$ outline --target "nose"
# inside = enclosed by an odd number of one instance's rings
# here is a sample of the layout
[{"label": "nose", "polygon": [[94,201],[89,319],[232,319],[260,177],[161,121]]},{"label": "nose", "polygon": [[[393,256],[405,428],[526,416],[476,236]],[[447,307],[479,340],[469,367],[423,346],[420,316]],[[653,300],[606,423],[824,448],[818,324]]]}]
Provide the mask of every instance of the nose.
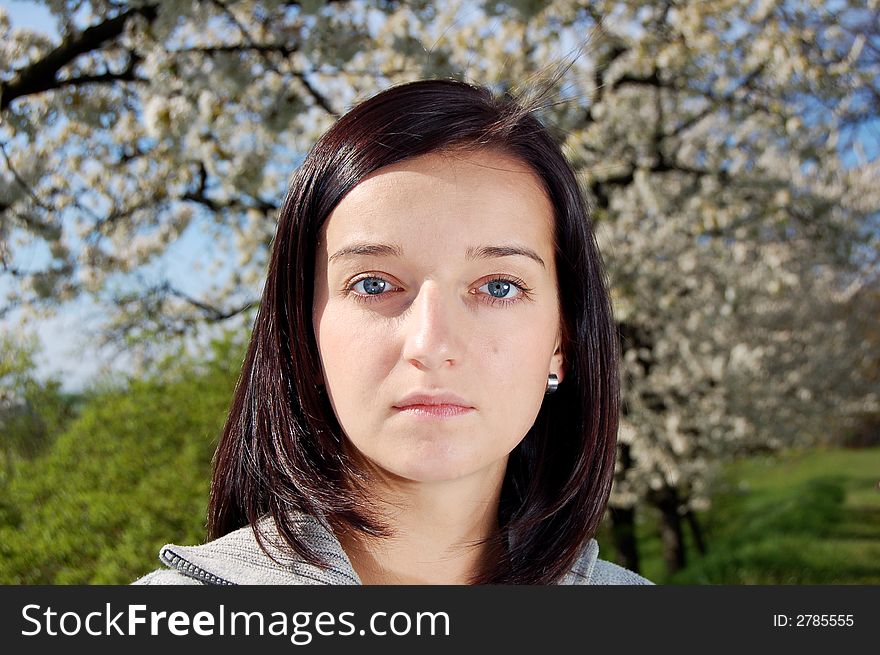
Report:
[{"label": "nose", "polygon": [[459,346],[456,334],[453,301],[436,283],[430,282],[424,284],[410,306],[406,320],[404,345],[402,355],[406,361],[423,370],[433,370],[452,365],[460,357]]}]

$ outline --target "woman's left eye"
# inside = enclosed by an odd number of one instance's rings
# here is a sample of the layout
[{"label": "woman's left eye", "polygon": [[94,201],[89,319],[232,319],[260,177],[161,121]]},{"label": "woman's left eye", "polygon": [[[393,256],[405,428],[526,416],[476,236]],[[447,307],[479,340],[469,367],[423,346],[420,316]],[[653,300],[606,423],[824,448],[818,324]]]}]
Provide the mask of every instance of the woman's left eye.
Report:
[{"label": "woman's left eye", "polygon": [[522,287],[511,280],[501,279],[493,279],[479,287],[478,290],[485,290],[485,292],[493,301],[497,300],[511,302],[517,300],[520,296],[524,295]]}]

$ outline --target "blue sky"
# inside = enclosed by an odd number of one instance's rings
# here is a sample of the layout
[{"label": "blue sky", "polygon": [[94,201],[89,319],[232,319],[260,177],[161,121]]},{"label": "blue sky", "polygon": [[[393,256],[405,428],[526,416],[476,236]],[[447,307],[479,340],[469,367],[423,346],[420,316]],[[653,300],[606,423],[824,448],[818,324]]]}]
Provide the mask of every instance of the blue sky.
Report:
[{"label": "blue sky", "polygon": [[57,33],[54,27],[54,22],[48,10],[43,6],[32,2],[12,1],[4,0],[0,5],[6,9],[10,16],[11,24],[15,27],[27,27],[36,29],[53,34],[57,36]]},{"label": "blue sky", "polygon": [[[88,344],[79,344],[72,342],[69,335],[81,333],[82,324],[92,324],[95,320],[95,308],[86,303],[80,303],[67,309],[56,318],[41,321],[36,331],[44,349],[39,359],[39,373],[42,378],[52,373],[64,380],[66,389],[80,388],[86,380],[98,371],[98,363],[94,353],[82,352],[88,349]],[[0,4],[8,12],[12,27],[26,27],[39,30],[57,36],[53,19],[45,7],[31,2],[5,1]],[[15,326],[20,319],[20,314],[15,313],[4,321],[7,327]],[[32,258],[25,255],[25,259]]]},{"label": "blue sky", "polygon": [[[103,367],[113,370],[124,370],[130,365],[124,356],[112,361],[108,351],[100,351],[95,344],[89,328],[97,328],[105,316],[100,306],[87,298],[66,305],[55,317],[40,320],[36,327],[32,323],[28,323],[28,332],[36,332],[43,348],[38,358],[38,376],[44,378],[51,375],[62,380],[66,389],[73,390],[81,388],[96,376]],[[191,263],[198,259],[199,253],[210,252],[215,240],[201,232],[195,224],[154,264],[145,268],[143,272],[150,280],[169,279],[181,290],[196,296],[207,287],[209,280],[192,272]],[[31,2],[5,1],[0,4],[9,14],[12,26],[33,28],[58,37],[53,18],[44,6]],[[37,269],[49,259],[45,247],[23,249],[14,253],[15,264],[26,270]],[[14,312],[4,320],[4,327],[16,329],[22,318],[21,312]],[[0,292],[6,287],[5,281],[0,277]]]}]

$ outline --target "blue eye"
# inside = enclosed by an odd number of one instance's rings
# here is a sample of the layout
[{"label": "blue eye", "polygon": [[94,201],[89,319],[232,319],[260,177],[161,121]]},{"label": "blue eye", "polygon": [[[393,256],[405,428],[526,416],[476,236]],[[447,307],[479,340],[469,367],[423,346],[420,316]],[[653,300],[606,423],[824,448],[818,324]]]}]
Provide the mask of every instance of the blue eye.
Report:
[{"label": "blue eye", "polygon": [[[491,305],[499,304],[506,305],[511,305],[530,297],[531,289],[527,288],[524,282],[518,279],[511,279],[496,277],[477,287],[469,292],[482,297],[483,301]],[[390,295],[386,291],[397,288],[382,277],[376,276],[366,276],[352,283],[347,289],[357,302],[367,302],[382,301],[385,296]]]},{"label": "blue eye", "polygon": [[385,289],[387,285],[387,281],[377,277],[368,277],[357,281],[351,288],[355,291],[358,284],[364,284],[362,293],[366,295],[380,295]]},{"label": "blue eye", "polygon": [[512,290],[517,290],[516,285],[509,281],[502,279],[497,279],[490,281],[478,288],[481,289],[486,288],[488,293],[494,298],[502,300],[509,300],[510,298],[507,294]]}]

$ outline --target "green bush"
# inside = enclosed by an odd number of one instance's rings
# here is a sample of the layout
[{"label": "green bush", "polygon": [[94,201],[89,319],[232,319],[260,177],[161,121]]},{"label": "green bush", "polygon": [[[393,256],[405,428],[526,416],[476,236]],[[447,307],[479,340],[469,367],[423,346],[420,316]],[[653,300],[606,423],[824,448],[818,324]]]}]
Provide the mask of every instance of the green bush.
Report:
[{"label": "green bush", "polygon": [[126,583],[158,566],[157,551],[166,542],[197,543],[204,540],[211,458],[226,415],[244,347],[242,341],[229,336],[213,343],[207,361],[178,356],[167,358],[146,380],[132,380],[123,388],[95,392],[85,402],[78,418],[67,427],[43,456],[22,463],[9,483],[0,510],[0,583],[13,584]]}]

